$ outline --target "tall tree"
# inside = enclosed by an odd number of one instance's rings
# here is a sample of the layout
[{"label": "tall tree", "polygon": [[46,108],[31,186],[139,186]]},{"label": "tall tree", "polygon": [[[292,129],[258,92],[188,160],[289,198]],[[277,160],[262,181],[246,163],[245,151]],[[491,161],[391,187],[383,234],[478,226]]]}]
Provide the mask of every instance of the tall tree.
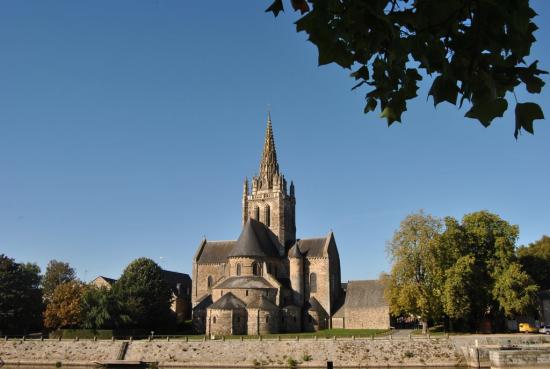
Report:
[{"label": "tall tree", "polygon": [[440,263],[436,259],[434,250],[442,225],[441,220],[420,212],[406,217],[401,223],[388,245],[388,252],[393,262],[391,272],[387,281],[386,297],[389,302],[392,314],[399,315],[405,312],[409,314],[419,316],[425,333],[427,329],[429,319],[439,319],[442,314],[440,277],[441,273]]},{"label": "tall tree", "polygon": [[162,276],[162,270],[153,260],[146,258],[139,258],[130,263],[125,269],[121,277],[113,286],[113,292],[117,300],[121,301],[123,305],[121,313],[128,316],[131,321],[131,326],[142,328],[156,328],[165,326],[169,324],[172,315],[170,309],[172,295],[168,286]]},{"label": "tall tree", "polygon": [[82,302],[82,296],[86,287],[81,282],[73,280],[58,285],[53,292],[47,305],[44,315],[44,323],[45,327],[53,329],[64,328],[74,328],[79,326],[82,321],[82,310],[81,306]]},{"label": "tall tree", "polygon": [[542,290],[550,289],[550,237],[545,235],[541,239],[526,246],[522,246],[518,248],[517,253],[520,262],[525,270]]},{"label": "tall tree", "polygon": [[128,316],[122,313],[124,304],[117,299],[113,291],[104,287],[98,288],[90,285],[86,290],[83,295],[81,304],[82,308],[82,327],[89,329],[111,329],[120,327],[132,323]]},{"label": "tall tree", "polygon": [[[514,92],[521,85],[530,93],[540,93],[544,84],[539,75],[548,73],[538,68],[538,61],[527,63],[537,27],[533,20],[537,14],[530,6],[529,0],[416,0],[343,0],[291,0],[294,9],[301,11],[303,16],[296,22],[296,29],[307,33],[310,41],[318,48],[318,65],[335,63],[344,68],[353,69],[351,75],[357,82],[353,89],[363,86],[369,86],[364,112],[368,113],[380,106],[380,115],[390,125],[396,121],[401,122],[402,113],[407,110],[407,101],[417,97],[418,82],[428,75],[434,77],[429,93],[436,105],[444,101],[461,107],[465,101],[471,106],[464,116],[477,120],[486,127],[497,117],[502,117],[510,102],[515,103],[515,138],[523,130],[534,134],[533,120],[545,118],[541,108],[534,102],[518,102]],[[274,0],[267,10],[277,16],[283,9],[283,0]]]},{"label": "tall tree", "polygon": [[35,264],[20,264],[0,253],[0,330],[10,330],[19,333],[25,333],[31,330],[39,330],[41,326],[42,296],[39,286],[40,282],[40,268]]},{"label": "tall tree", "polygon": [[59,261],[54,259],[54,260],[49,261],[42,281],[43,293],[46,300],[51,299],[54,291],[58,285],[71,281],[75,280],[76,278],[75,270],[66,262]]}]

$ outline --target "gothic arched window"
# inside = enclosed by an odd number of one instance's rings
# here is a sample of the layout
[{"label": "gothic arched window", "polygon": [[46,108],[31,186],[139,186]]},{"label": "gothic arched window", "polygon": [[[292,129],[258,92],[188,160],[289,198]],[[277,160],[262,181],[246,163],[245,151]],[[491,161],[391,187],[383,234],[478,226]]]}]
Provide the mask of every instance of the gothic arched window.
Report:
[{"label": "gothic arched window", "polygon": [[310,276],[310,292],[314,293],[317,292],[317,278],[315,273],[311,273]]},{"label": "gothic arched window", "polygon": [[241,275],[241,264],[237,264],[236,269],[236,275],[239,276]]},{"label": "gothic arched window", "polygon": [[207,287],[209,288],[211,287],[213,283],[213,279],[212,276],[208,276],[207,281]]},{"label": "gothic arched window", "polygon": [[254,209],[254,219],[259,221],[260,219],[260,210],[258,206],[257,205]]},{"label": "gothic arched window", "polygon": [[265,221],[265,225],[269,227],[270,225],[270,208],[268,204],[265,208],[264,213]]}]

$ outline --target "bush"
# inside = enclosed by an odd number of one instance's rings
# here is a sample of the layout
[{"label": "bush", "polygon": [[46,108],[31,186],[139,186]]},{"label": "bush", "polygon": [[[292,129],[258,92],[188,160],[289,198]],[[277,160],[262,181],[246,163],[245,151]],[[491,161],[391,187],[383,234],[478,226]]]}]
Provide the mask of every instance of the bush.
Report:
[{"label": "bush", "polygon": [[287,364],[288,364],[290,368],[295,368],[297,366],[298,362],[294,359],[291,357],[290,356],[287,360]]},{"label": "bush", "polygon": [[306,353],[302,356],[302,360],[305,362],[308,362],[312,360],[312,356]]}]

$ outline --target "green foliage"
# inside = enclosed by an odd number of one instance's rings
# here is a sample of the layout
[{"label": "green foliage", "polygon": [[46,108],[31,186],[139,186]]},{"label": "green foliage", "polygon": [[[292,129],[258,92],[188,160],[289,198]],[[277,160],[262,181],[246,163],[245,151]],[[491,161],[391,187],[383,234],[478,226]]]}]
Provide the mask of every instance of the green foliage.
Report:
[{"label": "green foliage", "polygon": [[440,221],[422,213],[411,215],[404,220],[393,238],[389,248],[393,263],[391,274],[387,279],[386,292],[392,314],[410,314],[419,316],[425,321],[430,319],[437,321],[444,317],[464,322],[473,327],[483,319],[496,319],[501,316],[521,315],[533,309],[538,288],[518,262],[515,253],[515,245],[519,232],[519,227],[510,224],[495,214],[483,210],[465,215],[460,223],[452,217],[446,217],[442,228]]},{"label": "green foliage", "polygon": [[[434,77],[429,93],[436,105],[444,101],[460,107],[466,100],[471,106],[464,116],[480,121],[486,127],[497,117],[502,117],[508,106],[507,98],[522,84],[529,93],[540,93],[544,84],[540,76],[548,72],[538,69],[536,61],[527,66],[525,61],[535,40],[534,33],[538,28],[532,19],[537,15],[527,0],[449,0],[445,1],[433,0],[414,1],[402,0],[356,0],[336,1],[291,0],[293,8],[304,14],[296,23],[297,30],[308,33],[308,40],[317,46],[319,65],[335,63],[344,68],[355,69],[350,75],[357,81],[353,89],[366,85],[371,87],[366,96],[365,113],[372,111],[379,105],[382,118],[386,118],[388,125],[401,120],[401,114],[407,110],[407,101],[417,96],[418,83],[422,78],[418,72]],[[542,111],[536,103],[516,103],[515,138],[523,130],[533,134],[533,120],[544,118]],[[277,16],[283,9],[283,0],[275,0],[267,10]]]},{"label": "green foliage", "polygon": [[288,357],[287,359],[287,363],[290,369],[291,368],[296,368],[296,367],[298,363],[298,361],[291,357]]},{"label": "green foliage", "polygon": [[38,330],[41,328],[42,294],[39,287],[40,281],[40,268],[35,264],[20,264],[0,253],[0,329],[26,333],[29,329]]},{"label": "green foliage", "polygon": [[157,328],[167,326],[174,324],[172,315],[170,309],[172,294],[168,286],[162,277],[162,270],[155,262],[150,259],[144,258],[139,258],[130,263],[125,269],[121,277],[114,285],[112,291],[116,300],[120,302],[121,306],[121,315],[125,315],[129,318],[124,322],[126,327]]},{"label": "green foliage", "polygon": [[82,313],[82,327],[88,329],[109,329],[121,327],[131,323],[129,316],[122,313],[123,307],[123,303],[117,299],[114,293],[110,290],[104,287],[98,288],[91,286],[87,288],[82,297],[81,305]]},{"label": "green foliage", "polygon": [[538,286],[543,290],[550,289],[550,237],[544,235],[541,239],[526,246],[521,246],[517,251],[518,258],[524,269],[531,277]]},{"label": "green foliage", "polygon": [[472,301],[471,300],[471,291],[475,288],[475,284],[473,267],[476,259],[471,255],[467,255],[459,258],[453,266],[446,270],[446,276],[443,289],[443,304],[445,313],[451,318],[458,319],[468,316],[471,310]]},{"label": "green foliage", "polygon": [[312,360],[312,356],[310,354],[306,353],[305,352],[302,356],[302,361],[307,362],[311,361]]},{"label": "green foliage", "polygon": [[501,308],[506,316],[510,317],[514,315],[523,315],[533,311],[537,300],[538,285],[534,284],[528,274],[523,271],[519,263],[512,263],[495,279],[495,285],[493,289],[493,297],[498,301]]},{"label": "green foliage", "polygon": [[56,287],[60,284],[75,280],[76,276],[75,271],[68,263],[55,260],[50,260],[46,268],[46,271],[43,277],[42,282],[42,287],[44,296],[46,300],[50,299]]},{"label": "green foliage", "polygon": [[422,321],[426,321],[430,318],[441,317],[442,311],[440,293],[441,289],[439,284],[440,266],[435,258],[434,248],[443,223],[438,219],[421,212],[407,216],[401,223],[400,227],[395,233],[388,245],[388,251],[393,261],[391,272],[386,283],[386,297],[390,303],[391,312],[396,316],[406,312],[420,317]]}]

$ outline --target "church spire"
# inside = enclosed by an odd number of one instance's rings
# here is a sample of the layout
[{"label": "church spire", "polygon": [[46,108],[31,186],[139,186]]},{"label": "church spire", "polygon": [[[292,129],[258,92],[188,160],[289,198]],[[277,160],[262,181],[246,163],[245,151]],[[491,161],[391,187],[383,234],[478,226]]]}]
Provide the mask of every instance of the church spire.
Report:
[{"label": "church spire", "polygon": [[261,182],[262,182],[260,187],[273,188],[273,179],[275,175],[279,175],[279,169],[277,159],[274,139],[273,135],[271,119],[270,112],[268,112],[266,133],[265,138],[263,151],[262,158],[260,165],[260,170],[259,177]]}]

